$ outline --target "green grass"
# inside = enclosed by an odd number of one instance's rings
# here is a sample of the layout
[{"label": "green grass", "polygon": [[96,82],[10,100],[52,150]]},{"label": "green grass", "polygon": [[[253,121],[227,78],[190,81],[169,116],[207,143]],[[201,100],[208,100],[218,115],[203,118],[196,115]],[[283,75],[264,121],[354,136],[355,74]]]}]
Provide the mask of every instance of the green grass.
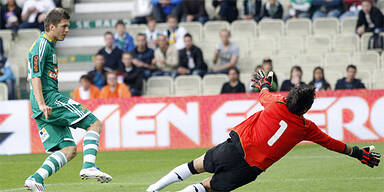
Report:
[{"label": "green grass", "polygon": [[[296,192],[305,191],[372,191],[384,191],[384,169],[383,165],[373,169],[363,165],[355,159],[330,151],[316,145],[301,145],[294,148],[290,153],[259,176],[256,181],[236,190],[244,192],[263,191],[292,191]],[[108,184],[100,184],[93,181],[82,181],[78,175],[81,167],[82,154],[78,154],[75,159],[46,181],[48,191],[60,192],[69,191],[96,192],[107,191],[120,192],[143,192],[147,187],[176,166],[199,156],[208,149],[189,149],[186,150],[129,151],[99,152],[98,156],[97,165],[113,176],[113,181]],[[34,154],[30,155],[0,156],[0,191],[22,191],[24,180],[38,168],[47,155],[43,154]],[[186,181],[169,186],[163,191],[174,191],[179,190],[190,184],[199,182],[210,175],[208,174],[194,175]],[[384,153],[384,143],[375,143],[376,151]]]}]

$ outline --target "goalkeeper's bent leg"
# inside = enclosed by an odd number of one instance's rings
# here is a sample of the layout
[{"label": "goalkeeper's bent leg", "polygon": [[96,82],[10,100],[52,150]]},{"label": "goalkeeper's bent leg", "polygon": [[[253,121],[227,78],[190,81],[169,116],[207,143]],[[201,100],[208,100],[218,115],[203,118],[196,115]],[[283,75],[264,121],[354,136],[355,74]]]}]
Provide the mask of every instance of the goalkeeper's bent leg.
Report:
[{"label": "goalkeeper's bent leg", "polygon": [[47,178],[56,172],[62,167],[69,161],[73,159],[76,155],[76,146],[70,146],[55,152],[48,157],[46,159],[43,164],[32,176],[32,178],[34,178],[36,182],[41,183]]},{"label": "goalkeeper's bent leg", "polygon": [[183,164],[175,168],[162,178],[154,184],[150,185],[146,192],[158,191],[173,183],[182,181],[188,178],[194,174],[198,174],[206,171],[204,170],[203,166],[203,162],[205,154],[204,155],[188,163]]},{"label": "goalkeeper's bent leg", "polygon": [[213,191],[211,189],[210,182],[212,178],[213,177],[210,177],[206,179],[202,182],[198,184],[193,184],[188,186],[182,190],[178,192],[209,192]]}]

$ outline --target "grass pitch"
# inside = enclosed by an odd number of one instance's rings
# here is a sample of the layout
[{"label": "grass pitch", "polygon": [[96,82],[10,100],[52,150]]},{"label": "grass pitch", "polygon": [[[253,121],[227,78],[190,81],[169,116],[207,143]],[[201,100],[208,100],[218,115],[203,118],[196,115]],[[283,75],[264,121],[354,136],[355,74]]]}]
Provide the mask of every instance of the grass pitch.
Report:
[{"label": "grass pitch", "polygon": [[[376,168],[372,169],[362,164],[355,159],[325,149],[320,146],[310,144],[297,146],[286,156],[263,173],[253,182],[235,191],[242,192],[252,192],[257,191],[261,192],[282,191],[302,192],[313,191],[364,191],[375,192],[384,191],[384,168],[383,164]],[[188,162],[204,153],[208,149],[186,149],[182,150],[131,151],[99,152],[96,165],[113,176],[113,181],[108,184],[100,184],[94,181],[82,181],[78,175],[82,165],[82,155],[80,152],[77,157],[58,172],[46,180],[47,191],[54,192],[66,192],[70,191],[93,192],[143,192],[151,184],[180,164]],[[24,191],[23,185],[26,178],[39,168],[48,154],[33,154],[30,155],[0,156],[0,192],[13,191]],[[195,175],[183,182],[174,184],[164,189],[163,191],[177,191],[192,183],[198,183],[211,174]],[[384,153],[384,143],[374,143],[377,152]],[[368,144],[358,144],[363,147]]]}]

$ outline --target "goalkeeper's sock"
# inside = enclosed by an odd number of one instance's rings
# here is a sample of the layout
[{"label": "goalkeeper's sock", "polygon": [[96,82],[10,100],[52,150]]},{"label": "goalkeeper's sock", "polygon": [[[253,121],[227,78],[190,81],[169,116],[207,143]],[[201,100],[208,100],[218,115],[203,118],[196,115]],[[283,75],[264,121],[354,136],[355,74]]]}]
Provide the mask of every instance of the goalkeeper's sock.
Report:
[{"label": "goalkeeper's sock", "polygon": [[97,154],[99,143],[99,135],[97,132],[93,131],[87,131],[84,137],[83,144],[83,156],[84,154],[83,161],[83,168],[81,169],[86,169],[88,168],[95,167],[96,156]]},{"label": "goalkeeper's sock", "polygon": [[43,182],[46,178],[50,176],[56,172],[67,163],[67,159],[63,153],[59,151],[56,151],[47,158],[46,159],[43,164],[32,176],[38,183],[43,183]]},{"label": "goalkeeper's sock", "polygon": [[160,190],[169,185],[173,183],[182,181],[188,178],[194,174],[197,174],[196,170],[193,167],[193,162],[189,162],[191,163],[186,163],[179,166],[175,168],[162,178],[154,184],[152,186],[157,189],[155,190]]},{"label": "goalkeeper's sock", "polygon": [[204,186],[200,183],[199,184],[195,184],[187,186],[187,187],[180,191],[178,192],[206,192],[206,190]]}]

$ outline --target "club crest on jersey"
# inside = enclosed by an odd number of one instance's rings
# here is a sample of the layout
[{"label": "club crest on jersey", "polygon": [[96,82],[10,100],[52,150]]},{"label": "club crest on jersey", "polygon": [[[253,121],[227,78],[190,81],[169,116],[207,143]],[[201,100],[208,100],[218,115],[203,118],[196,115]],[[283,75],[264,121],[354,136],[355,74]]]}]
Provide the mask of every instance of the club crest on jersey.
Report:
[{"label": "club crest on jersey", "polygon": [[54,67],[54,71],[48,71],[48,77],[53,79],[56,80],[57,80],[58,76],[58,67]]},{"label": "club crest on jersey", "polygon": [[43,128],[43,129],[39,131],[39,135],[41,139],[42,142],[44,143],[49,137],[49,135],[45,128]]},{"label": "club crest on jersey", "polygon": [[53,54],[52,56],[53,60],[53,64],[57,64],[57,59],[56,54]]},{"label": "club crest on jersey", "polygon": [[39,58],[37,55],[33,57],[33,70],[35,73],[39,72]]}]

